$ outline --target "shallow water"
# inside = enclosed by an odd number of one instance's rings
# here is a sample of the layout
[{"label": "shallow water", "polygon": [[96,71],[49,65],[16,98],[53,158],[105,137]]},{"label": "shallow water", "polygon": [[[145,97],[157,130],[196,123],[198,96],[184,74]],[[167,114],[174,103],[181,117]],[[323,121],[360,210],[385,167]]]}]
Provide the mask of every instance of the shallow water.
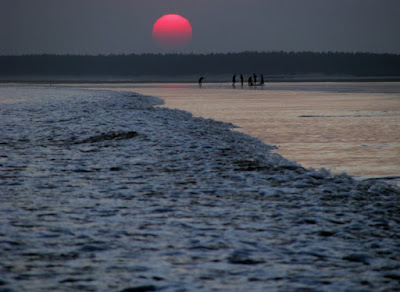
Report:
[{"label": "shallow water", "polygon": [[233,123],[241,128],[237,130],[258,138],[267,143],[278,146],[277,152],[290,159],[298,162],[306,167],[326,168],[338,174],[344,172],[361,178],[390,177],[400,177],[400,95],[400,83],[338,83],[319,83],[269,83],[265,86],[251,89],[238,87],[234,89],[228,84],[205,84],[200,90],[195,84],[157,84],[115,85],[111,88],[124,91],[134,91],[148,95],[161,96],[165,101],[167,107],[187,110],[195,115]]},{"label": "shallow water", "polygon": [[150,291],[397,291],[400,283],[400,233],[400,191],[380,182],[358,182],[345,175],[337,176],[326,172],[305,169],[273,152],[273,147],[241,133],[230,131],[232,125],[193,117],[187,112],[152,107],[161,100],[130,93],[42,88],[1,87],[2,102],[0,111],[0,291],[121,291],[127,288]]}]

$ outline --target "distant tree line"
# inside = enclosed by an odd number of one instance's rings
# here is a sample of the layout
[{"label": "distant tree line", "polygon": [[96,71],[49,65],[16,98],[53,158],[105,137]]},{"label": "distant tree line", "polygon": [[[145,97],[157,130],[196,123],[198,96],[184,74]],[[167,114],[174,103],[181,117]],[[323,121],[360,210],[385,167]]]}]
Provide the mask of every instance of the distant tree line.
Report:
[{"label": "distant tree line", "polygon": [[38,55],[0,56],[0,76],[37,75],[45,75],[58,76],[67,75],[88,76],[115,75],[119,76],[136,75],[164,75],[173,76],[193,74],[220,74],[249,73],[253,72],[266,75],[293,74],[343,74],[355,76],[400,76],[400,55],[391,54],[323,52],[325,53],[305,52],[243,52],[241,53],[190,54],[142,54],[120,55],[99,55],[95,56],[81,55]]}]

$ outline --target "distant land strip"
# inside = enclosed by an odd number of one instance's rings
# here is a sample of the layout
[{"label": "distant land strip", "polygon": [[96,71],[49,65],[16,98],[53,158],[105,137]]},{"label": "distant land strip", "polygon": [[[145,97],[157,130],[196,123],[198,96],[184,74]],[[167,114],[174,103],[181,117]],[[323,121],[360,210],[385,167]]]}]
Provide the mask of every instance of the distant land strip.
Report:
[{"label": "distant land strip", "polygon": [[325,52],[320,53],[314,52],[243,52],[241,53],[187,54],[141,54],[119,55],[34,55],[0,56],[0,75],[4,81],[5,77],[11,78],[21,76],[169,76],[186,76],[240,74],[263,74],[267,76],[278,76],[277,78],[290,75],[316,75],[333,76],[332,80],[337,76],[360,77],[374,80],[385,79],[389,81],[397,81],[400,76],[400,54]]}]

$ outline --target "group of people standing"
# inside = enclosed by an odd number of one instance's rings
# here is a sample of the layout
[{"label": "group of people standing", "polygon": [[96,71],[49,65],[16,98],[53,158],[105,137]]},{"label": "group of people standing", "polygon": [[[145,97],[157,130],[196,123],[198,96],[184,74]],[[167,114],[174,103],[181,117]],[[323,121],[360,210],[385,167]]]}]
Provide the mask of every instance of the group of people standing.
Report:
[{"label": "group of people standing", "polygon": [[[264,77],[261,73],[260,77],[260,81],[261,82],[257,83],[257,77],[258,77],[254,72],[248,79],[248,86],[255,86],[264,85]],[[237,74],[234,74],[232,78],[232,87],[236,87],[236,80]],[[244,78],[242,74],[239,75],[241,87],[243,87],[244,83]],[[198,81],[199,88],[200,86],[201,88],[203,82],[204,78],[205,77],[201,76]]]},{"label": "group of people standing", "polygon": [[[253,75],[248,78],[248,86],[251,86],[264,85],[264,77],[261,73],[260,78],[260,83],[257,83],[257,77],[258,77],[254,72]],[[235,87],[236,85],[236,74],[234,74],[232,78],[232,86]],[[242,88],[244,83],[244,78],[242,74],[240,74],[240,82]]]}]

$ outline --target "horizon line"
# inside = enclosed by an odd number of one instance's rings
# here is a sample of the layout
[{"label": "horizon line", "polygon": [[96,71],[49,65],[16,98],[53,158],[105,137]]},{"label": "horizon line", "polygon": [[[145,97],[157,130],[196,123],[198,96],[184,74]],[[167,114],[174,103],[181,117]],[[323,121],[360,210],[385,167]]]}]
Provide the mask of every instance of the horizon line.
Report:
[{"label": "horizon line", "polygon": [[357,51],[353,52],[349,51],[286,51],[282,50],[268,51],[254,51],[246,50],[248,51],[228,52],[212,52],[206,53],[184,52],[170,52],[160,53],[162,52],[154,53],[155,52],[147,53],[144,52],[140,53],[112,53],[88,54],[66,53],[36,53],[14,54],[8,54],[0,55],[0,57],[19,57],[42,56],[62,56],[85,57],[106,57],[141,56],[197,56],[227,55],[254,54],[320,54],[326,55],[331,54],[335,54],[358,55],[381,55],[400,56],[400,53],[382,53],[362,51]]}]

